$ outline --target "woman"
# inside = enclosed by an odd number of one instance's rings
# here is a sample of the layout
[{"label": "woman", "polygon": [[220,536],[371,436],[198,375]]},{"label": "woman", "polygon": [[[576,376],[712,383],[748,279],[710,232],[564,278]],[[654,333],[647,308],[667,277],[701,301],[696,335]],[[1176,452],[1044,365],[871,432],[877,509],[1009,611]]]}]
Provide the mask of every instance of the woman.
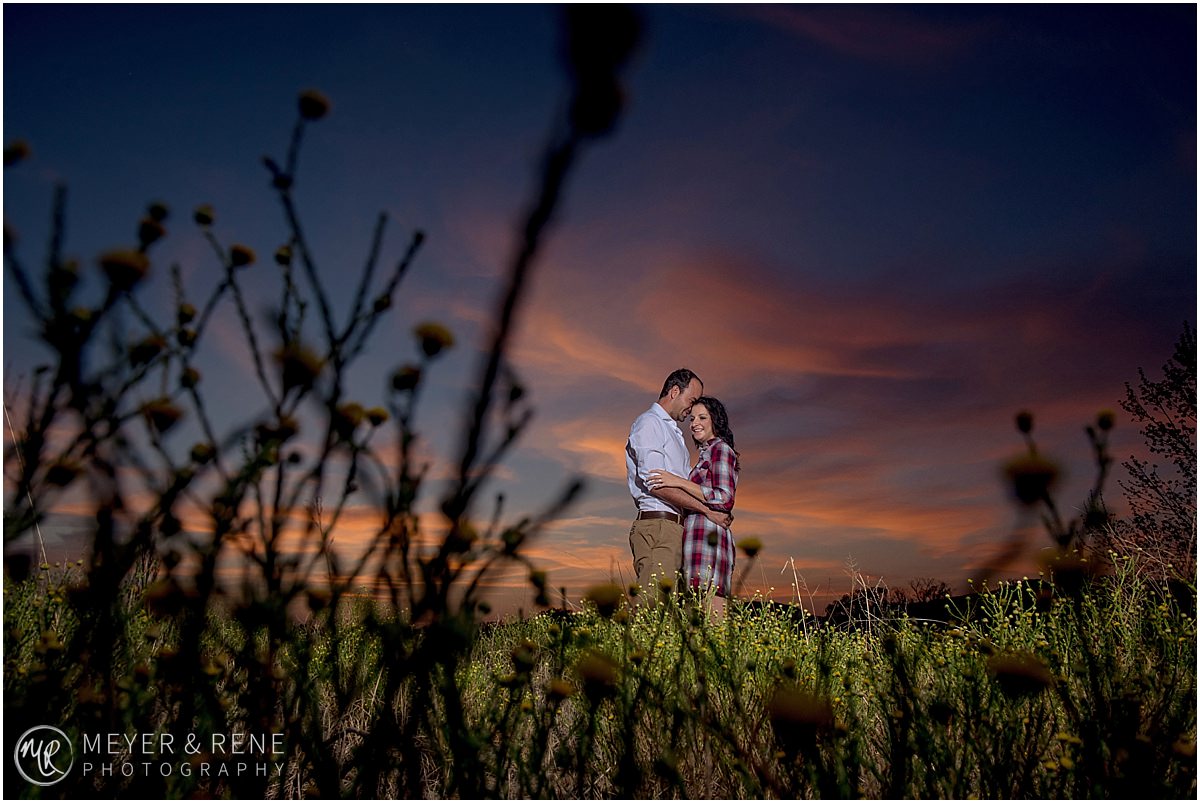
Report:
[{"label": "woman", "polygon": [[[663,470],[651,471],[648,476],[651,488],[673,487],[682,489],[715,510],[732,512],[740,467],[739,457],[723,403],[714,398],[702,396],[692,405],[690,427],[699,455],[688,479]],[[713,523],[701,513],[688,514],[684,525],[682,569],[687,587],[705,593],[716,592],[712,602],[714,615],[724,615],[727,597],[731,594],[735,550],[730,530]]]}]

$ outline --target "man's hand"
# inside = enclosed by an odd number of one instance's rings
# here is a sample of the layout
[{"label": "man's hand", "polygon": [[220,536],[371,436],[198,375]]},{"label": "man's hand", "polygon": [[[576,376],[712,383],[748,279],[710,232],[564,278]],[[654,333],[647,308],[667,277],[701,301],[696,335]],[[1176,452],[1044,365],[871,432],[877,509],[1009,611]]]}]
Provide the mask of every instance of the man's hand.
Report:
[{"label": "man's hand", "polygon": [[705,516],[716,525],[727,529],[731,524],[733,520],[733,516],[726,512],[709,509],[705,512]]}]

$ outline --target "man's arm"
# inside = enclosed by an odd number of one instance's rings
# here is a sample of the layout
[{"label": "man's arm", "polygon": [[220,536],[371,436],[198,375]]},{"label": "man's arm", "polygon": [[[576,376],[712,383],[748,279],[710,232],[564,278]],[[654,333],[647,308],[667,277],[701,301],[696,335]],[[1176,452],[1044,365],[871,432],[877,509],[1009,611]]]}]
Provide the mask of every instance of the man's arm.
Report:
[{"label": "man's arm", "polygon": [[712,509],[686,492],[678,488],[659,488],[649,492],[654,496],[681,510],[699,513],[704,515],[719,526],[727,528],[732,521],[732,516],[726,512]]},{"label": "man's arm", "polygon": [[650,494],[681,510],[702,513],[708,509],[705,504],[681,489],[673,487],[662,487],[655,489],[650,489]]}]

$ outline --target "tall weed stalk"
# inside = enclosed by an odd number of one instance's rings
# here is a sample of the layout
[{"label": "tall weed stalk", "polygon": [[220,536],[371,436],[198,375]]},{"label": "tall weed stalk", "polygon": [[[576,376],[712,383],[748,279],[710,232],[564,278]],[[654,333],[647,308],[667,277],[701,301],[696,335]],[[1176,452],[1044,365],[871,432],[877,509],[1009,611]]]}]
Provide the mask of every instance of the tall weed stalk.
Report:
[{"label": "tall weed stalk", "polygon": [[[481,496],[491,475],[525,430],[532,411],[506,354],[531,274],[573,168],[586,147],[613,129],[623,106],[620,74],[639,37],[638,19],[628,7],[567,8],[564,52],[571,79],[569,103],[547,146],[538,183],[507,272],[465,413],[456,480],[440,506],[446,526],[433,533],[417,514],[428,480],[415,452],[420,393],[455,336],[439,323],[414,326],[419,359],[395,370],[386,400],[371,407],[348,396],[349,379],[418,257],[424,238],[418,230],[394,266],[380,265],[388,221],[381,214],[348,311],[337,309],[295,196],[303,144],[331,106],[319,92],[304,92],[284,159],[263,159],[288,235],[272,255],[278,297],[266,328],[250,314],[249,271],[265,271],[254,248],[226,239],[216,209],[202,204],[191,215],[221,272],[213,286],[187,287],[177,265],[169,270],[176,301],[164,314],[144,302],[145,279],[163,268],[156,252],[174,216],[161,204],[151,204],[136,228],[136,244],[98,257],[105,284],[96,298],[85,297],[78,264],[64,257],[66,190],[57,192],[45,274],[35,278],[6,230],[5,267],[53,359],[12,401],[20,420],[6,449],[5,546],[34,531],[59,504],[84,500],[92,527],[87,559],[68,574],[6,558],[5,745],[11,756],[17,736],[33,725],[59,724],[77,746],[90,734],[194,735],[205,749],[185,757],[154,740],[94,758],[112,766],[171,765],[172,773],[75,771],[45,792],[70,796],[482,797],[500,788],[481,749],[492,736],[467,716],[461,671],[478,634],[485,580],[504,563],[525,563],[545,603],[544,575],[534,570],[523,550],[573,500],[582,484],[571,480],[541,512],[484,527]],[[265,412],[251,422],[219,434],[214,400],[195,364],[225,307],[237,321]],[[205,774],[234,760],[216,747],[233,733],[283,735],[270,751],[271,773]],[[366,550],[349,558],[332,548],[338,526],[363,496],[372,500],[379,522]],[[221,582],[221,567],[236,553],[248,566],[235,586]],[[5,781],[8,797],[38,791],[10,772]],[[354,593],[363,584],[379,592],[379,604],[361,603]],[[201,436],[189,450],[176,441],[187,429]],[[24,154],[14,149],[4,160],[15,168]],[[395,448],[380,445],[390,430]]]}]

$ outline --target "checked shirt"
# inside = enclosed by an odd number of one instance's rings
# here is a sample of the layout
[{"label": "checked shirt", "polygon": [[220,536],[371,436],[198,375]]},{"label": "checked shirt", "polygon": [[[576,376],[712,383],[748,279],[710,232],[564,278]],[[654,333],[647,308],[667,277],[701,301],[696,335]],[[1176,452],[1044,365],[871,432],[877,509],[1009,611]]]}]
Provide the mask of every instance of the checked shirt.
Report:
[{"label": "checked shirt", "polygon": [[[715,582],[717,595],[728,597],[731,590],[734,559],[734,545],[730,531],[713,523],[703,515],[693,513],[686,518],[683,545],[683,569],[688,586],[693,589],[700,589]],[[721,439],[715,438],[702,447],[689,479],[703,488],[707,504],[711,508],[727,512],[732,512],[738,477],[737,460],[734,451]]]}]

